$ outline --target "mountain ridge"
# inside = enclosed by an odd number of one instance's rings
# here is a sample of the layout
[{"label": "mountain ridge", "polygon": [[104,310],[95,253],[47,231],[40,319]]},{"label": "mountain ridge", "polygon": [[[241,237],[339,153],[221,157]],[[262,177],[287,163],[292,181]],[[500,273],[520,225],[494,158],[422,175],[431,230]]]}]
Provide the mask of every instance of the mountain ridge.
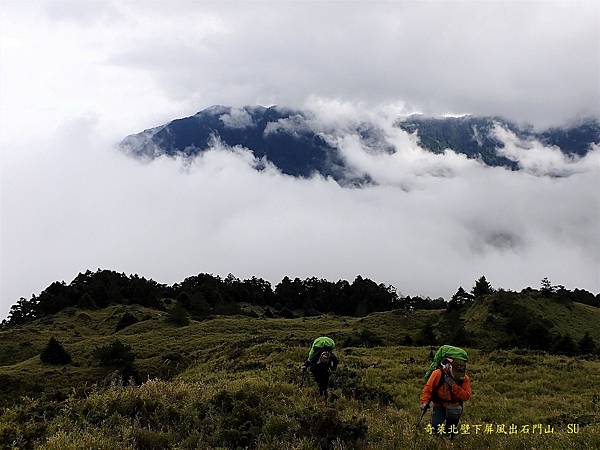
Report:
[{"label": "mountain ridge", "polygon": [[[309,177],[317,173],[343,183],[352,178],[342,154],[331,137],[314,126],[315,116],[312,112],[278,106],[246,106],[239,108],[221,105],[214,105],[189,116],[127,136],[120,144],[121,149],[135,156],[155,158],[161,155],[192,157],[209,149],[216,139],[230,147],[241,146],[250,150],[257,159],[265,158],[285,174],[300,177]],[[585,156],[592,145],[600,143],[600,121],[594,118],[580,119],[578,123],[563,127],[555,127],[535,132],[532,127],[518,125],[499,116],[487,116],[433,117],[415,114],[395,120],[394,126],[417,136],[421,147],[433,153],[442,153],[448,149],[472,159],[478,159],[488,166],[519,170],[519,163],[498,152],[505,144],[494,134],[494,127],[500,126],[513,133],[521,140],[537,140],[545,145],[559,148],[563,154],[575,158]],[[361,122],[351,130],[368,148],[376,148],[388,153],[392,153],[396,150],[386,141],[382,131],[373,124]]]}]

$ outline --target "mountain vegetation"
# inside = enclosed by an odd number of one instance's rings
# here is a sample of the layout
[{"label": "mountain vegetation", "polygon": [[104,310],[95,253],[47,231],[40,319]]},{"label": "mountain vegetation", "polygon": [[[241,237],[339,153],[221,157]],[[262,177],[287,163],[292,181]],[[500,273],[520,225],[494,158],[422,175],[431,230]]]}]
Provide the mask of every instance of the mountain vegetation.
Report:
[{"label": "mountain vegetation", "polygon": [[[444,307],[445,303],[442,298],[434,300],[418,297],[399,297],[394,287],[380,284],[359,276],[351,283],[345,280],[333,282],[313,277],[302,280],[285,277],[273,288],[268,281],[254,277],[243,281],[231,275],[225,278],[208,274],[201,274],[187,278],[182,282],[169,286],[135,275],[128,276],[122,273],[106,270],[81,273],[70,283],[54,282],[38,296],[34,295],[29,299],[22,298],[11,308],[8,318],[3,322],[3,326],[20,325],[59,312],[69,307],[92,310],[115,304],[133,304],[165,311],[169,308],[180,306],[193,318],[202,319],[212,315],[240,313],[242,303],[268,308],[277,316],[316,315],[326,313],[353,316],[363,316],[375,311],[383,311],[398,308],[435,308]],[[119,326],[124,326],[133,320],[126,317]]]},{"label": "mountain vegetation", "polygon": [[560,149],[565,155],[584,156],[589,150],[592,143],[600,143],[600,122],[594,119],[583,120],[575,125],[560,128],[556,127],[541,131],[535,131],[529,127],[520,126],[500,117],[482,117],[470,116],[435,118],[419,115],[413,115],[404,120],[398,121],[397,125],[404,130],[418,135],[421,146],[435,153],[441,153],[448,148],[471,158],[480,158],[489,166],[502,166],[514,170],[518,169],[517,163],[497,153],[495,149],[503,147],[503,143],[494,136],[493,131],[494,126],[499,125],[525,140],[535,139],[547,146],[554,146]]},{"label": "mountain vegetation", "polygon": [[[527,288],[518,293],[496,288],[481,276],[469,290],[460,287],[450,301],[398,296],[395,289],[359,277],[353,283],[286,279],[272,288],[264,279],[245,280],[201,274],[170,286],[106,270],[81,274],[69,284],[60,283],[29,300],[21,300],[0,331],[0,448],[96,449],[189,448],[334,449],[345,448],[447,448],[449,443],[415,428],[418,417],[418,396],[432,351],[442,342],[465,346],[471,357],[467,368],[473,384],[473,399],[465,404],[464,423],[553,426],[553,434],[475,434],[460,436],[452,448],[597,448],[600,443],[600,399],[596,388],[600,383],[600,310],[597,296],[582,290],[571,291],[543,280],[539,289]],[[299,368],[314,337],[325,334],[336,340],[340,366],[334,380],[329,403],[321,403],[312,380],[302,378]],[[325,305],[329,297],[339,303],[343,292],[346,304],[334,307],[352,314],[342,314]],[[62,307],[53,309],[45,303],[55,301]],[[580,433],[569,433],[576,424]]]}]

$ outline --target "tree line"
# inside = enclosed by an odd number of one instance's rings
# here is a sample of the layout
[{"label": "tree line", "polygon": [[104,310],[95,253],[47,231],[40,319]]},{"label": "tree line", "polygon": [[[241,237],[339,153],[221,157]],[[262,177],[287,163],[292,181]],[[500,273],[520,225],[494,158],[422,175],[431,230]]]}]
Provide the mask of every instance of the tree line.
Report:
[{"label": "tree line", "polygon": [[506,334],[506,339],[494,343],[494,348],[512,349],[519,348],[548,351],[557,354],[571,355],[600,353],[600,349],[588,331],[578,341],[568,332],[563,334],[555,331],[555,325],[551,319],[560,320],[560,317],[547,317],[537,314],[529,308],[524,307],[523,299],[540,297],[546,301],[567,305],[577,302],[600,308],[600,294],[595,295],[582,289],[569,290],[561,285],[552,285],[548,278],[542,279],[539,290],[528,287],[518,292],[502,289],[494,289],[484,276],[478,279],[470,292],[465,291],[461,286],[453,296],[436,326],[437,335],[433,329],[433,324],[426,324],[421,333],[421,344],[435,345],[444,342],[452,342],[458,345],[472,345],[478,347],[489,345],[485,342],[470,335],[464,325],[464,313],[479,300],[488,297],[489,313],[485,320],[485,325],[491,328],[503,330]]},{"label": "tree line", "polygon": [[[95,272],[80,273],[69,285],[64,282],[54,282],[38,295],[34,295],[29,299],[22,298],[11,308],[7,319],[2,322],[3,326],[20,325],[42,317],[56,313],[68,307],[77,307],[83,309],[96,309],[115,304],[133,304],[161,310],[168,310],[174,303],[189,312],[192,317],[200,317],[210,314],[235,314],[240,312],[240,303],[246,303],[267,307],[274,314],[283,315],[300,310],[307,314],[335,313],[340,315],[361,316],[374,312],[400,308],[401,300],[393,286],[376,283],[370,279],[359,276],[352,282],[344,280],[333,282],[315,277],[304,279],[284,277],[274,288],[269,281],[257,277],[241,280],[231,274],[224,278],[210,274],[202,273],[170,286],[140,276],[99,269]],[[408,297],[406,302],[425,307],[445,307],[440,303],[418,297],[412,298]]]},{"label": "tree line", "polygon": [[[328,313],[350,316],[365,316],[371,313],[390,310],[441,309],[451,310],[471,303],[477,298],[494,292],[484,276],[479,279],[469,293],[461,287],[448,303],[442,298],[432,299],[428,297],[399,295],[395,287],[358,276],[352,282],[341,280],[334,282],[314,277],[304,279],[284,277],[274,288],[269,281],[256,277],[242,280],[230,274],[225,277],[202,273],[169,286],[134,274],[128,275],[114,271],[99,269],[95,272],[89,271],[78,274],[70,284],[63,282],[53,282],[38,296],[34,295],[29,299],[22,298],[11,308],[7,319],[2,322],[3,326],[20,325],[61,311],[66,308],[97,309],[116,304],[133,304],[161,310],[171,309],[175,306],[188,313],[191,317],[200,319],[215,314],[236,314],[241,312],[241,303],[265,307],[268,316],[292,317],[296,315],[316,315]],[[561,286],[553,286],[543,281],[540,292],[547,296],[559,296],[568,300],[600,306],[600,296],[581,290],[570,291]]]}]

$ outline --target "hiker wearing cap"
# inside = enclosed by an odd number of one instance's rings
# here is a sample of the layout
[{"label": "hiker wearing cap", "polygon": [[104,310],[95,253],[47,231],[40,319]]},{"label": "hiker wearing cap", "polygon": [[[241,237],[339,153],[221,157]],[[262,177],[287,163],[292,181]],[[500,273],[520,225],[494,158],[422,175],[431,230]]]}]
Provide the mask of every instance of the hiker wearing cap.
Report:
[{"label": "hiker wearing cap", "polygon": [[331,338],[323,336],[315,339],[312,345],[307,359],[302,366],[303,373],[307,368],[311,371],[319,389],[319,395],[323,400],[327,400],[330,375],[330,371],[335,372],[338,364],[338,359],[334,353],[335,343]]},{"label": "hiker wearing cap", "polygon": [[440,425],[445,423],[445,433],[457,432],[458,424],[463,411],[463,402],[468,401],[472,392],[469,377],[465,374],[468,357],[467,352],[460,348],[446,345],[439,348],[425,377],[427,381],[423,388],[420,400],[420,408],[423,413],[428,409],[430,402],[433,402],[431,425],[437,433]]}]

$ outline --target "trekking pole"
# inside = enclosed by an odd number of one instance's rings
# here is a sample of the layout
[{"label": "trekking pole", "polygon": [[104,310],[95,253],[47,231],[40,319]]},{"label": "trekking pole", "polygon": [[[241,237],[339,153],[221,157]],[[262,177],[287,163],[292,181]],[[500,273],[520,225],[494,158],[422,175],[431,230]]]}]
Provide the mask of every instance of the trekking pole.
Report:
[{"label": "trekking pole", "polygon": [[427,406],[423,410],[419,420],[416,426],[417,429],[420,429],[421,427],[421,423],[424,416],[429,408],[429,404],[427,404]]}]

